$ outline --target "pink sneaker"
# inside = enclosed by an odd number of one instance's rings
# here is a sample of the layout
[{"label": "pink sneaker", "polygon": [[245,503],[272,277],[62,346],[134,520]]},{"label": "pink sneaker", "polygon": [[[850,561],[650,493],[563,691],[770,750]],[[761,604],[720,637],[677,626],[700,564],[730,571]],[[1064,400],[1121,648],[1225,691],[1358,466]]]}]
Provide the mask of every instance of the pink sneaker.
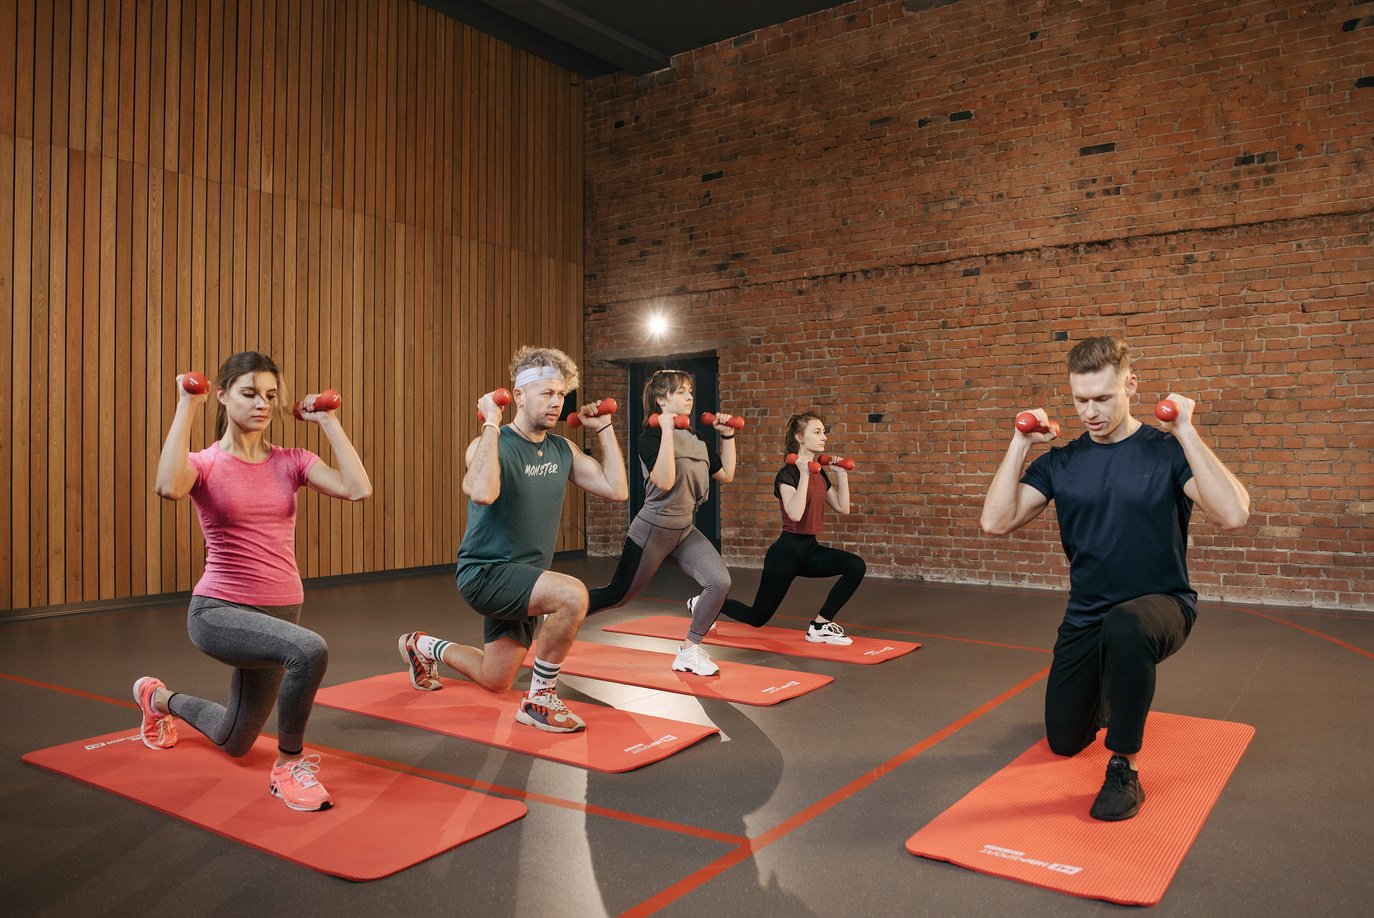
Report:
[{"label": "pink sneaker", "polygon": [[291,809],[299,811],[319,811],[332,807],[332,797],[314,775],[319,771],[320,755],[303,755],[273,768],[271,774],[270,792],[279,798]]},{"label": "pink sneaker", "polygon": [[168,749],[176,745],[178,738],[173,716],[157,712],[153,705],[154,692],[165,685],[157,678],[145,676],[137,680],[133,686],[133,696],[142,713],[142,718],[140,732],[143,743],[150,749]]}]

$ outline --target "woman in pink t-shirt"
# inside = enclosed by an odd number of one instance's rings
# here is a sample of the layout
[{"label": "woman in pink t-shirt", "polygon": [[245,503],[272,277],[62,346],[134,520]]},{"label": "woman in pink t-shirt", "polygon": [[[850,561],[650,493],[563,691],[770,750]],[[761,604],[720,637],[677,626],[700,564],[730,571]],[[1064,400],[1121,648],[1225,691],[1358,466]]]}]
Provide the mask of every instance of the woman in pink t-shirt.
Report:
[{"label": "woman in pink t-shirt", "polygon": [[790,417],[785,433],[784,453],[797,455],[795,463],[785,463],[775,477],[774,494],[779,502],[783,532],[767,551],[755,599],[752,606],[727,598],[720,614],[759,628],[770,621],[796,577],[818,578],[839,577],[805,634],[807,642],[843,645],[853,642],[833,619],[863,581],[867,565],[858,555],[818,543],[817,536],[821,532],[826,507],[845,515],[851,510],[848,472],[837,463],[830,466],[837,479],[833,488],[826,470],[810,471],[810,464],[823,453],[827,440],[825,419],[813,411]]},{"label": "woman in pink t-shirt", "polygon": [[312,811],[329,808],[333,800],[317,778],[319,756],[304,754],[302,736],[328,661],[325,640],[297,624],[304,595],[293,549],[298,489],[303,485],[340,499],[362,500],[371,494],[370,480],[356,452],[332,411],[301,411],[300,418],[321,426],[341,467],[334,470],[306,449],[283,449],[267,441],[266,430],[284,401],[281,376],[270,356],[243,351],[227,359],[216,376],[217,440],[204,450],[191,454],[189,444],[193,416],[210,395],[186,392],[177,376],[178,403],[158,464],[155,491],[167,500],[191,497],[206,537],[206,570],[194,589],[187,622],[191,640],[202,652],[233,667],[229,697],[225,705],[168,690],[160,680],[146,676],[134,683],[134,696],[142,712],[141,738],[152,749],[169,749],[178,740],[172,714],[182,718],[232,756],[243,756],[253,747],[274,704],[278,707],[278,753],[268,789],[294,810]]}]

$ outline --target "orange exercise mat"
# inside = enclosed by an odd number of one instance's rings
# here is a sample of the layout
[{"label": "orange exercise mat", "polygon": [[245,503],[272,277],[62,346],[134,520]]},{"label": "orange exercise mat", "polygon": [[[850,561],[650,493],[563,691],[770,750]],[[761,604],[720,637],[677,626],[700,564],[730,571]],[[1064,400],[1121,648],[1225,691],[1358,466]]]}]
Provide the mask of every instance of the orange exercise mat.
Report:
[{"label": "orange exercise mat", "polygon": [[[590,642],[576,642],[561,667],[561,673],[700,697],[754,705],[772,705],[810,692],[833,681],[834,677],[726,661],[715,661],[721,670],[712,677],[671,670],[675,654],[657,652]],[[528,669],[534,666],[534,651],[532,649],[523,663]]]},{"label": "orange exercise mat", "polygon": [[333,798],[332,808],[317,812],[294,812],[269,793],[269,772],[276,755],[275,738],[262,736],[244,758],[230,758],[193,729],[181,723],[179,743],[168,751],[145,748],[137,732],[122,731],[27,753],[23,761],[148,806],[242,844],[326,874],[352,880],[374,880],[390,875],[524,817],[526,805],[315,750],[322,757],[318,776]]},{"label": "orange exercise mat", "polygon": [[[876,664],[905,655],[920,647],[919,643],[851,636],[854,642],[849,645],[835,645],[807,642],[805,626],[789,628],[763,626],[758,628],[720,618],[703,643],[815,659],[861,664]],[[684,641],[690,621],[682,617],[658,615],[603,626],[603,631]]]},{"label": "orange exercise mat", "polygon": [[573,702],[569,705],[587,724],[583,732],[567,734],[547,732],[517,722],[514,716],[523,693],[515,689],[496,695],[460,678],[444,679],[439,691],[415,691],[406,673],[393,673],[320,689],[315,699],[319,704],[585,768],[611,773],[628,771],[663,759],[719,731],[715,728],[618,710],[603,705]]},{"label": "orange exercise mat", "polygon": [[1158,904],[1256,730],[1249,725],[1153,712],[1148,716],[1144,745],[1138,761],[1145,799],[1137,816],[1117,823],[1093,820],[1088,812],[1101,786],[1110,754],[1099,742],[1068,759],[1053,754],[1043,739],[909,838],[905,846],[912,854],[1074,895],[1128,905]]}]

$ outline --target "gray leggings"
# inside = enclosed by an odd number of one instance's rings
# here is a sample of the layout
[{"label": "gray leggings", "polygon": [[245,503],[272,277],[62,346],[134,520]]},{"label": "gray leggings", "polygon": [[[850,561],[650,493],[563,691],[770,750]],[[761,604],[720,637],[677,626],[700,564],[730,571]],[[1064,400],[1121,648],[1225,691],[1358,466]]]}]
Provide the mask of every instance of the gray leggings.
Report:
[{"label": "gray leggings", "polygon": [[609,608],[617,608],[629,602],[647,586],[663,562],[670,557],[704,589],[695,605],[687,638],[700,644],[716,619],[731,587],[730,574],[721,556],[709,540],[692,525],[682,529],[665,528],[636,517],[631,523],[620,561],[610,584],[589,591],[589,614]]},{"label": "gray leggings", "polygon": [[275,702],[278,707],[278,748],[283,754],[294,755],[302,751],[304,734],[316,692],[327,668],[328,650],[323,638],[297,624],[302,605],[263,607],[239,604],[211,597],[193,596],[188,613],[188,633],[196,648],[233,668],[227,706],[181,693],[174,693],[167,704],[170,711],[198,730],[231,756],[243,756],[250,750],[262,730]]}]

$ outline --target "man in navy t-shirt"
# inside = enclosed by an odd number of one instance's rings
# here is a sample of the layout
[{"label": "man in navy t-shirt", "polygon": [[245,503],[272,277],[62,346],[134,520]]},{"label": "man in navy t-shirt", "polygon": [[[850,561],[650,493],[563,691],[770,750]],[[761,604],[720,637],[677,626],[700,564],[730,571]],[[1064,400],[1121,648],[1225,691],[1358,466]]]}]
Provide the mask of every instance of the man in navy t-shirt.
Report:
[{"label": "man in navy t-shirt", "polygon": [[[1093,742],[1101,724],[1108,726],[1105,745],[1111,751],[1106,780],[1090,812],[1094,818],[1111,821],[1134,817],[1144,797],[1136,769],[1147,714],[1154,695],[1156,665],[1183,645],[1196,617],[1196,594],[1189,584],[1186,563],[1188,525],[1194,503],[1223,530],[1242,527],[1249,517],[1249,493],[1206,445],[1192,423],[1195,401],[1173,392],[1167,398],[1177,406],[1177,418],[1156,428],[1143,425],[1129,414],[1138,387],[1126,343],[1108,336],[1082,340],[1068,354],[1069,382],[1075,408],[1088,433],[1039,457],[1021,474],[1032,444],[1052,441],[1058,432],[1016,432],[988,490],[980,523],[986,532],[1004,536],[1034,519],[1055,500],[1063,549],[1070,563],[1070,597],[1055,647],[1046,693],[1046,727],[1049,746],[1058,755],[1072,756]],[[1043,409],[1034,409],[1042,427],[1049,426]]]}]

